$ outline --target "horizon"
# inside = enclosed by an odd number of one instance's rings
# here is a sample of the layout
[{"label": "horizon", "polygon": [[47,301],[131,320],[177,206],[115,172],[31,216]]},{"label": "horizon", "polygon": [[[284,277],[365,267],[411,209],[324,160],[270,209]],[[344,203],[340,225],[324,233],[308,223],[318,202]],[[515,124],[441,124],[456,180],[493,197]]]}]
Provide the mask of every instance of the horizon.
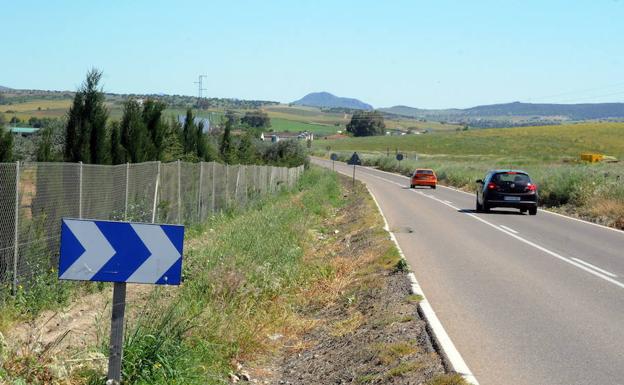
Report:
[{"label": "horizon", "polygon": [[[140,1],[131,3],[119,2],[92,5],[70,2],[52,3],[33,1],[5,4],[6,30],[19,32],[19,39],[9,39],[3,47],[11,56],[0,63],[0,84],[11,88],[76,91],[89,67],[104,71],[103,86],[105,92],[120,94],[160,94],[196,96],[198,75],[205,74],[206,97],[277,101],[288,104],[315,90],[323,90],[338,96],[358,99],[377,107],[402,105],[425,109],[469,108],[473,106],[519,102],[555,104],[615,103],[624,101],[624,83],[621,79],[624,60],[618,53],[624,42],[624,3],[615,1],[596,3],[555,1],[544,4],[537,1],[501,5],[487,1],[466,4],[449,0],[442,4],[413,4],[407,1],[399,1],[390,5],[369,1],[334,4],[326,0],[319,3],[292,5],[282,0],[260,5],[245,1],[235,3],[217,2],[208,6],[200,1],[185,1],[176,5],[181,10],[195,10],[172,19],[168,3]],[[23,28],[23,19],[38,28]]]}]

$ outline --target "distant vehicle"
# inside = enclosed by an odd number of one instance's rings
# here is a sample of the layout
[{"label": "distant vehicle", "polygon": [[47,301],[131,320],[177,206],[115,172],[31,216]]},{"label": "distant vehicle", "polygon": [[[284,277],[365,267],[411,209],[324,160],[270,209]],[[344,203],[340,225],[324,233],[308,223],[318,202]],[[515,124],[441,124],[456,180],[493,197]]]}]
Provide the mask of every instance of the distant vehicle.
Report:
[{"label": "distant vehicle", "polygon": [[529,215],[537,215],[538,193],[537,186],[533,183],[529,176],[526,172],[519,170],[495,170],[489,172],[483,180],[477,180],[476,207],[477,212],[489,212],[490,208],[501,207],[518,208],[523,214],[528,211]]},{"label": "distant vehicle", "polygon": [[410,184],[410,188],[414,188],[417,186],[428,186],[432,188],[432,189],[436,189],[437,181],[437,177],[434,171],[430,169],[417,169],[412,175]]}]

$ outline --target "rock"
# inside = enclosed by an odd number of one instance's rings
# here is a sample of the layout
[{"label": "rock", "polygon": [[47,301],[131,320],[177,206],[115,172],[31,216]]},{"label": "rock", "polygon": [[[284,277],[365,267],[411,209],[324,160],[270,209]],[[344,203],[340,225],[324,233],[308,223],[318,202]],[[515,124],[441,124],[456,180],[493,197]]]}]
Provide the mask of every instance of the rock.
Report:
[{"label": "rock", "polygon": [[276,333],[278,334],[269,335],[268,337],[270,340],[275,341],[280,339],[284,336],[282,334]]},{"label": "rock", "polygon": [[241,379],[238,376],[233,373],[229,373],[229,378],[231,383],[236,383]]},{"label": "rock", "polygon": [[239,374],[240,379],[241,379],[248,382],[251,381],[251,378],[248,372],[246,371],[241,371]]},{"label": "rock", "polygon": [[334,231],[334,234],[338,234],[339,232],[338,228],[337,230],[336,228]]}]

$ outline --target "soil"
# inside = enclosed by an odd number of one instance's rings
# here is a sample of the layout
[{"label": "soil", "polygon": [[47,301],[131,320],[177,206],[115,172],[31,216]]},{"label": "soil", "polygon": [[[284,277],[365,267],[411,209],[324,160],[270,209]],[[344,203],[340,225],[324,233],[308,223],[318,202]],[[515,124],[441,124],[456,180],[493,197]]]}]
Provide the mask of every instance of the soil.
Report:
[{"label": "soil", "polygon": [[[335,228],[338,242],[332,240],[316,251],[360,261],[352,280],[335,301],[322,309],[312,308],[302,310],[302,316],[313,320],[316,326],[298,338],[285,342],[278,358],[268,365],[254,365],[250,381],[254,383],[311,385],[330,384],[422,384],[445,372],[441,359],[433,348],[424,321],[418,316],[416,299],[410,296],[410,283],[405,272],[397,272],[390,268],[370,268],[378,265],[380,255],[393,245],[386,233],[380,230],[383,226],[375,206],[366,190],[360,185],[355,194],[347,197],[348,204],[339,211],[330,228]],[[351,182],[347,179],[345,189]],[[371,215],[374,219],[371,226]]]}]

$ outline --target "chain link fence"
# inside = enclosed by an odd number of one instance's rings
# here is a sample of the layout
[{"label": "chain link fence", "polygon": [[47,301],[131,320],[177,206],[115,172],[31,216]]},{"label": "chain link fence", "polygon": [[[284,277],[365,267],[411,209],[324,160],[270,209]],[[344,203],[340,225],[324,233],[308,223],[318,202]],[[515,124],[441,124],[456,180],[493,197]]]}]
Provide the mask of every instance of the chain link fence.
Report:
[{"label": "chain link fence", "polygon": [[15,291],[18,284],[27,287],[39,274],[55,269],[58,263],[61,217],[107,220],[124,220],[138,222],[180,223],[190,224],[203,222],[210,215],[231,208],[243,206],[258,197],[294,186],[303,171],[303,166],[293,168],[251,165],[226,165],[214,162],[188,163],[179,161],[171,163],[151,162],[110,166],[75,163],[0,163],[0,284]]}]

